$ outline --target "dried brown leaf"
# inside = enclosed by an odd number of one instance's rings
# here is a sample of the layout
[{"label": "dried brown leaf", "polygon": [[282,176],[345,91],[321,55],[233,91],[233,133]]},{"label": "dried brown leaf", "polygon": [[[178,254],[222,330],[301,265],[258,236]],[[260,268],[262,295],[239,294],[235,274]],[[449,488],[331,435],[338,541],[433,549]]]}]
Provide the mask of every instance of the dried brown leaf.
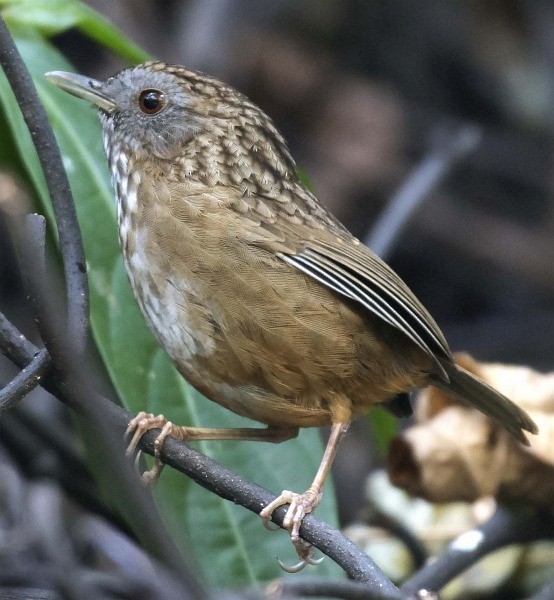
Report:
[{"label": "dried brown leaf", "polygon": [[543,506],[550,505],[554,492],[554,373],[543,374],[522,366],[480,363],[467,354],[457,354],[456,362],[475,374],[507,396],[529,413],[541,430],[537,436],[529,436],[531,447],[526,447],[514,440],[499,424],[442,391],[431,387],[421,393],[416,412],[416,423],[393,441],[389,454],[388,472],[392,482],[410,493],[434,502],[469,501],[491,495],[504,502],[521,502]]}]

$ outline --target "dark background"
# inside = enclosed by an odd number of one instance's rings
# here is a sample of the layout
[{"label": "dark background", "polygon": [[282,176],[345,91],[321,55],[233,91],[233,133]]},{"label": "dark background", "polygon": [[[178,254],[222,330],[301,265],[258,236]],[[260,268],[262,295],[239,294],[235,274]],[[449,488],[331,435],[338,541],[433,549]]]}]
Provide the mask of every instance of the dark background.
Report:
[{"label": "dark background", "polygon": [[[366,236],[385,205],[414,167],[434,148],[446,145],[457,128],[465,124],[477,125],[482,137],[478,148],[457,165],[444,183],[421,205],[388,260],[429,309],[443,329],[453,349],[470,351],[479,359],[528,364],[544,371],[553,369],[554,226],[552,161],[554,114],[554,5],[545,1],[467,1],[221,0],[93,0],[89,2],[155,57],[209,73],[228,81],[261,105],[286,136],[298,164],[310,178],[317,196],[362,239]],[[342,466],[339,487],[350,502],[340,503],[344,522],[354,517],[362,497],[360,478],[372,464],[366,429],[361,425],[338,456]],[[54,40],[81,72],[101,79],[125,66],[77,33],[71,31]],[[21,289],[0,228],[0,301],[9,315],[21,314]],[[0,182],[0,214],[22,211],[21,195],[6,176]]]},{"label": "dark background", "polygon": [[[546,370],[552,367],[554,351],[550,342],[554,328],[554,313],[551,302],[554,289],[552,189],[552,137],[554,121],[554,6],[548,2],[522,1],[402,1],[274,0],[120,1],[90,1],[156,58],[208,72],[233,84],[263,107],[284,133],[299,165],[308,175],[319,198],[362,239],[395,190],[441,135],[445,138],[461,123],[477,124],[483,139],[474,152],[460,163],[441,188],[428,199],[402,237],[389,260],[443,326],[453,348],[473,351],[482,359],[529,363]],[[80,70],[103,78],[123,65],[71,33],[57,40]]]}]

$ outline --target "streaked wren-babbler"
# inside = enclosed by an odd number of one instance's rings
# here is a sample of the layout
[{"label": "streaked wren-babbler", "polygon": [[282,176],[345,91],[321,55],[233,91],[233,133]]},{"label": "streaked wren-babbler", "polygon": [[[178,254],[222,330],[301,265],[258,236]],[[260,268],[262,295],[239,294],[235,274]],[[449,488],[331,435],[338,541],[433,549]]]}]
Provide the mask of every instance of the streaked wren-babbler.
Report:
[{"label": "streaked wren-babbler", "polygon": [[161,468],[159,451],[167,435],[183,440],[224,439],[280,442],[296,436],[300,427],[331,425],[331,432],[320,467],[310,488],[302,494],[285,491],[260,513],[267,526],[275,508],[290,503],[284,522],[301,560],[294,570],[314,561],[312,547],[298,536],[302,520],[321,500],[323,485],[340,441],[352,420],[365,414],[378,402],[397,414],[410,414],[408,391],[431,384],[449,390],[499,422],[523,443],[527,442],[522,430],[537,432],[534,422],[515,404],[455,364],[446,341],[437,324],[400,278],[336,220],[299,181],[294,160],[269,117],[240,93],[212,77],[162,62],[149,62],[121,72],[103,82],[69,73],[51,72],[46,76],[61,89],[93,103],[99,110],[105,148],[117,196],[119,236],[128,278],[146,321],[180,373],[206,397],[236,413],[266,424],[263,428],[222,429],[177,427],[162,417],[141,413],[130,423],[133,448],[146,430],[159,427],[157,466],[145,476],[155,479]]}]

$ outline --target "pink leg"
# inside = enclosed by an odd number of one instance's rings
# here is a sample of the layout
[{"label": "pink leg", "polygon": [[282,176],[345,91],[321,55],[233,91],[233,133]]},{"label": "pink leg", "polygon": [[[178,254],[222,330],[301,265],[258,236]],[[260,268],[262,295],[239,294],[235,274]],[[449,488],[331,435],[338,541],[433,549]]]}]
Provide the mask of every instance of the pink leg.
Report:
[{"label": "pink leg", "polygon": [[273,427],[259,428],[206,428],[179,426],[174,425],[162,415],[155,416],[150,413],[141,412],[129,422],[125,435],[127,436],[134,432],[133,436],[126,451],[128,455],[133,454],[140,439],[148,430],[158,428],[162,430],[155,441],[155,464],[153,468],[143,473],[142,478],[145,483],[152,484],[156,482],[159,477],[164,466],[160,458],[161,449],[166,438],[170,437],[182,441],[215,440],[231,440],[262,441],[277,443],[296,437],[298,433],[298,428]]},{"label": "pink leg", "polygon": [[318,564],[313,558],[313,547],[300,538],[299,531],[303,518],[308,514],[314,511],[321,501],[324,482],[328,474],[337,451],[338,444],[344,436],[348,429],[350,423],[336,423],[332,425],[331,432],[323,457],[316,475],[311,485],[306,492],[300,494],[285,490],[272,502],[261,511],[260,515],[264,524],[268,529],[274,509],[286,504],[290,504],[282,524],[290,532],[291,540],[301,560],[297,565],[289,568],[280,563],[283,569],[289,572],[298,572],[308,564]]}]

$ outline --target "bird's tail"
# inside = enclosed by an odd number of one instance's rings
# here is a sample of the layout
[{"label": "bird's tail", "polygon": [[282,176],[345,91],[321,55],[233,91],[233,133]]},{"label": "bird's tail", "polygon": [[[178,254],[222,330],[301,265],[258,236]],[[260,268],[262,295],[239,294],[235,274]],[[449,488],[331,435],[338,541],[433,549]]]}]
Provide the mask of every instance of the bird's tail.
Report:
[{"label": "bird's tail", "polygon": [[505,396],[459,365],[446,361],[442,364],[450,380],[448,383],[441,381],[433,381],[433,385],[440,388],[449,393],[453,393],[485,414],[498,422],[519,441],[526,445],[530,444],[522,430],[535,434],[538,433],[538,427],[528,414]]}]

